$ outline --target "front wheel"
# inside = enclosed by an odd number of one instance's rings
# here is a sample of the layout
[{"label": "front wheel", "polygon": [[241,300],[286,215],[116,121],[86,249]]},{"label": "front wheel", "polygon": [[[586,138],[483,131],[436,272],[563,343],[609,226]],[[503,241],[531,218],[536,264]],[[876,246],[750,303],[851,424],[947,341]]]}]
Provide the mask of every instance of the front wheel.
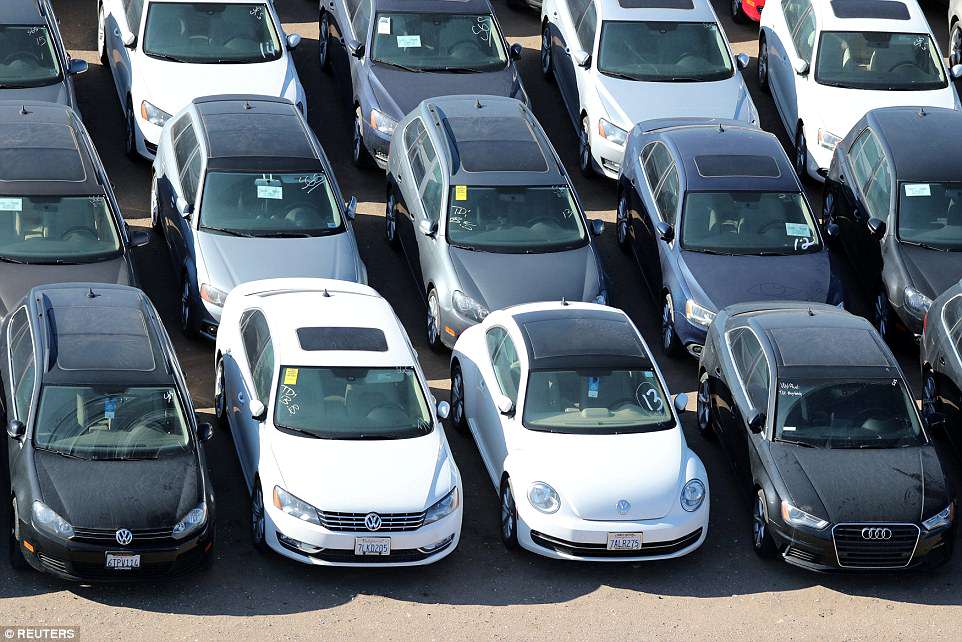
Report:
[{"label": "front wheel", "polygon": [[763,37],[759,42],[759,51],[757,63],[757,73],[758,83],[761,89],[766,93],[770,92],[768,71],[769,73],[769,63],[767,41]]},{"label": "front wheel", "polygon": [[584,116],[581,122],[581,129],[579,133],[579,146],[578,150],[579,158],[579,169],[583,176],[591,178],[594,174],[592,155],[590,143],[588,116]]},{"label": "front wheel", "polygon": [[322,10],[319,22],[319,38],[318,42],[319,56],[319,63],[321,68],[325,73],[329,73],[331,69],[329,52],[330,46],[329,30],[330,24],[330,18],[328,13]]},{"label": "front wheel", "polygon": [[622,189],[619,197],[616,214],[616,225],[617,241],[620,248],[627,253],[630,249],[629,226],[629,212],[628,197],[625,189]]},{"label": "front wheel", "polygon": [[137,148],[136,140],[137,132],[134,109],[131,101],[128,99],[126,109],[125,138],[124,149],[126,156],[132,160],[139,161],[140,157]]},{"label": "front wheel", "polygon": [[218,425],[225,427],[227,426],[226,393],[226,382],[224,373],[223,358],[219,356],[216,361],[215,370],[214,393],[214,412]]},{"label": "front wheel", "polygon": [[182,278],[181,292],[179,304],[179,318],[181,329],[184,335],[190,338],[194,338],[197,334],[197,330],[193,308],[193,302],[190,289],[190,283],[186,272]]},{"label": "front wheel", "polygon": [[468,427],[465,412],[465,403],[463,374],[459,365],[456,361],[452,368],[450,401],[451,409],[450,419],[452,424],[460,433],[464,434],[468,432]]},{"label": "front wheel", "polygon": [[372,160],[369,152],[367,149],[363,139],[363,126],[364,124],[362,114],[361,107],[357,106],[355,110],[354,128],[352,146],[352,161],[355,166],[361,168],[367,168],[371,166]]},{"label": "front wheel", "polygon": [[666,294],[663,302],[663,306],[661,322],[661,327],[662,349],[665,355],[672,357],[677,356],[680,352],[680,344],[675,330],[673,302],[670,294]]},{"label": "front wheel", "polygon": [[19,518],[16,499],[13,497],[10,509],[10,519],[8,545],[8,556],[11,567],[16,570],[22,570],[26,569],[30,566],[23,555],[20,542]]},{"label": "front wheel", "polygon": [[160,215],[158,187],[156,175],[153,175],[151,181],[150,204],[151,227],[158,233],[162,233],[162,229]]},{"label": "front wheel", "polygon": [[257,481],[252,492],[250,512],[251,535],[253,547],[260,552],[267,552],[268,548],[266,541],[266,515],[263,495],[260,483],[261,482]]},{"label": "front wheel", "polygon": [[502,481],[500,493],[500,508],[499,512],[501,529],[500,533],[502,542],[507,549],[511,550],[515,550],[519,548],[517,526],[517,509],[508,477]]},{"label": "front wheel", "polygon": [[709,378],[707,373],[704,373],[699,383],[697,394],[696,406],[697,426],[701,435],[706,438],[713,437],[713,419],[711,409],[711,395]]},{"label": "front wheel", "polygon": [[542,31],[540,57],[542,75],[549,81],[553,79],[553,60],[551,50],[551,43],[550,30],[549,26],[545,24]]},{"label": "front wheel", "polygon": [[889,341],[891,330],[890,324],[891,320],[891,315],[890,306],[886,292],[883,288],[876,296],[873,305],[873,318],[874,324],[883,340]]},{"label": "front wheel", "polygon": [[426,332],[426,336],[429,347],[436,352],[441,352],[443,349],[443,344],[441,340],[442,325],[441,318],[441,312],[439,298],[436,290],[432,287],[428,294],[427,307]]},{"label": "front wheel", "polygon": [[393,248],[397,248],[399,244],[397,234],[397,208],[396,197],[393,189],[389,189],[386,205],[385,220],[385,235],[388,245]]},{"label": "front wheel", "polygon": [[754,551],[759,557],[767,559],[775,556],[777,548],[768,528],[765,498],[763,490],[759,490],[755,498],[753,507],[752,524],[752,542]]},{"label": "front wheel", "polygon": [[807,141],[804,132],[803,124],[799,121],[797,128],[794,141],[795,145],[795,150],[794,159],[795,169],[799,179],[804,182],[806,180],[808,171],[808,158]]},{"label": "front wheel", "polygon": [[105,25],[105,18],[102,6],[98,7],[98,17],[97,40],[97,44],[99,59],[102,66],[108,67],[109,63],[106,46]]},{"label": "front wheel", "polygon": [[941,405],[939,401],[939,392],[936,377],[932,370],[927,367],[924,371],[922,391],[922,402],[923,418],[928,420],[936,416],[941,410]]},{"label": "front wheel", "polygon": [[950,67],[958,64],[962,64],[962,22],[957,22],[952,29],[950,37],[950,54],[949,58],[950,62]]}]

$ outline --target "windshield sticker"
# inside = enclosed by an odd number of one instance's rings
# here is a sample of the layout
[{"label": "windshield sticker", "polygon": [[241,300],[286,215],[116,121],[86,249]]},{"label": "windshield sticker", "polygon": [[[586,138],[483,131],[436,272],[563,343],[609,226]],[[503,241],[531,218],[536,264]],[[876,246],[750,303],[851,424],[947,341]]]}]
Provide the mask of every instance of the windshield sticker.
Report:
[{"label": "windshield sticker", "polygon": [[816,241],[814,237],[812,238],[796,238],[794,241],[794,251],[802,250],[806,250],[811,246],[815,245]]},{"label": "windshield sticker", "polygon": [[796,431],[796,427],[792,426],[783,426],[782,430],[785,431],[791,432],[792,431]]},{"label": "windshield sticker", "polygon": [[303,175],[298,178],[298,182],[303,186],[300,188],[308,193],[310,193],[319,186],[326,182],[326,178],[324,174],[315,173],[311,175]]},{"label": "windshield sticker", "polygon": [[116,398],[108,397],[104,399],[104,417],[107,419],[112,419],[115,417],[117,402]]},{"label": "windshield sticker", "polygon": [[377,29],[377,33],[380,35],[391,35],[391,17],[379,17]]},{"label": "windshield sticker", "polygon": [[283,200],[283,189],[281,186],[263,185],[257,185],[257,198],[262,199]]},{"label": "windshield sticker", "polygon": [[456,185],[455,188],[455,200],[461,200],[459,201],[467,200],[467,186],[463,185]]},{"label": "windshield sticker", "polygon": [[472,26],[472,32],[484,42],[489,42],[490,38],[490,30],[485,16],[477,16],[477,25]]},{"label": "windshield sticker", "polygon": [[802,395],[800,390],[798,384],[793,383],[789,382],[780,382],[779,385],[778,391],[780,395],[785,396],[801,397]]},{"label": "windshield sticker", "polygon": [[588,398],[597,398],[599,394],[600,380],[598,377],[587,377],[588,387]]},{"label": "windshield sticker", "polygon": [[283,383],[287,386],[296,385],[298,380],[298,376],[299,372],[297,368],[286,368]]},{"label": "windshield sticker", "polygon": [[931,196],[931,189],[929,184],[904,184],[905,194],[908,197],[927,197]]},{"label": "windshield sticker", "polygon": [[914,43],[915,47],[916,47],[922,51],[927,51],[927,40],[925,36],[916,36]]},{"label": "windshield sticker", "polygon": [[397,46],[400,48],[421,48],[421,42],[420,35],[404,35],[402,36],[397,36]]},{"label": "windshield sticker", "polygon": [[254,16],[258,20],[262,20],[263,16],[263,7],[252,7],[250,10],[250,15]]},{"label": "windshield sticker", "polygon": [[799,237],[809,237],[811,230],[807,223],[787,223],[785,225],[787,235]]},{"label": "windshield sticker", "polygon": [[473,231],[475,228],[475,223],[468,219],[468,217],[471,213],[471,209],[462,206],[452,205],[449,220],[452,225],[458,225],[462,230]]},{"label": "windshield sticker", "polygon": [[22,198],[0,198],[0,211],[14,211],[18,212],[22,211]]}]

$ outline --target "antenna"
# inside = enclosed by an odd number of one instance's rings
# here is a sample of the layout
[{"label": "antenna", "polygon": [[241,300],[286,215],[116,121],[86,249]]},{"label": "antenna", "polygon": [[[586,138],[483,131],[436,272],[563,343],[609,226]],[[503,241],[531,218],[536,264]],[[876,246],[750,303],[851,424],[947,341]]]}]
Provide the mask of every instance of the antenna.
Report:
[{"label": "antenna", "polygon": [[323,291],[322,296],[326,298],[330,298],[332,296],[331,295],[326,287]]},{"label": "antenna", "polygon": [[249,101],[245,101],[243,108],[246,110],[251,110],[252,108],[252,106]]},{"label": "antenna", "polygon": [[725,131],[725,130],[722,123],[719,123],[718,125],[718,129],[719,133],[724,133]]},{"label": "antenna", "polygon": [[88,288],[88,290],[87,295],[86,293],[87,298],[92,299],[97,297],[98,295],[91,289],[93,288]]},{"label": "antenna", "polygon": [[566,298],[563,297],[561,301],[561,305],[566,307],[570,305],[569,302],[567,302]]},{"label": "antenna", "polygon": [[809,307],[808,310],[808,314],[810,317],[814,317],[815,315],[815,313],[812,307]]},{"label": "antenna", "polygon": [[483,106],[479,98],[477,100],[476,98],[476,103],[475,107],[480,110]]},{"label": "antenna", "polygon": [[30,113],[26,108],[25,105],[21,105],[19,112],[20,115],[26,115]]},{"label": "antenna", "polygon": [[924,109],[924,106],[920,106],[920,109],[918,115],[919,117],[923,117],[927,115],[927,114]]}]

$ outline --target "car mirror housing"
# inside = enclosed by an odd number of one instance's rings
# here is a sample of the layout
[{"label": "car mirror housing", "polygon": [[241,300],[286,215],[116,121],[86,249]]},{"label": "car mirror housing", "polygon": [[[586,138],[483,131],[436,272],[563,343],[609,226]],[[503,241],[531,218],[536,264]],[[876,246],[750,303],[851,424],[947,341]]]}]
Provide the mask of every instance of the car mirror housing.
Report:
[{"label": "car mirror housing", "polygon": [[25,434],[26,430],[25,424],[21,421],[14,419],[8,422],[7,431],[8,436],[18,441],[22,440]]},{"label": "car mirror housing", "polygon": [[828,237],[834,239],[838,237],[839,233],[839,227],[836,223],[832,222],[828,222],[825,227],[825,232]]},{"label": "car mirror housing", "polygon": [[129,30],[125,30],[122,34],[122,41],[125,48],[132,49],[136,46],[137,36]]},{"label": "car mirror housing", "polygon": [[359,42],[357,43],[353,43],[348,46],[349,51],[352,56],[359,59],[363,57],[365,52],[365,48],[363,43]]},{"label": "car mirror housing", "polygon": [[296,49],[301,42],[302,38],[299,34],[293,33],[295,34],[289,34],[286,39],[288,49],[292,50]]},{"label": "car mirror housing", "polygon": [[182,197],[178,197],[176,200],[176,208],[179,214],[184,218],[188,218],[192,212],[192,206],[188,203],[186,199]]},{"label": "car mirror housing", "polygon": [[519,43],[515,43],[510,46],[510,56],[512,60],[518,60],[521,58],[523,51],[523,46]]},{"label": "car mirror housing", "polygon": [[755,411],[749,419],[748,426],[752,433],[757,434],[761,433],[764,429],[766,420],[765,414],[759,411]]},{"label": "car mirror housing", "polygon": [[674,240],[674,228],[669,224],[662,221],[657,223],[656,228],[658,235],[662,240],[669,243]]},{"label": "car mirror housing", "polygon": [[212,438],[214,433],[212,424],[208,422],[204,422],[199,424],[198,425],[198,439],[202,442],[207,442]]},{"label": "car mirror housing", "polygon": [[256,399],[251,399],[249,403],[249,409],[252,420],[261,421],[266,417],[266,407],[262,402]]},{"label": "car mirror housing", "polygon": [[680,393],[674,396],[674,406],[677,412],[680,414],[686,411],[688,403],[688,395],[685,393]]},{"label": "car mirror housing", "polygon": [[450,404],[445,401],[439,401],[436,405],[437,416],[441,419],[445,419],[449,416],[450,412]]},{"label": "car mirror housing", "polygon": [[150,232],[146,230],[136,230],[129,232],[129,241],[132,246],[137,247],[141,247],[147,245],[150,240]]},{"label": "car mirror housing", "polygon": [[348,202],[345,206],[344,211],[344,216],[347,220],[352,221],[356,219],[357,200],[356,196],[352,196]]},{"label": "car mirror housing", "polygon": [[496,400],[497,408],[502,415],[509,416],[513,416],[515,409],[514,402],[510,398],[505,395],[499,395]]},{"label": "car mirror housing", "polygon": [[88,69],[88,64],[85,60],[79,59],[70,59],[68,66],[68,74],[73,75],[77,75],[85,73]]},{"label": "car mirror housing", "polygon": [[802,59],[797,59],[792,63],[793,68],[797,75],[802,76],[806,76],[809,71],[809,63]]},{"label": "car mirror housing", "polygon": [[950,67],[949,74],[952,79],[955,80],[962,78],[962,64],[957,64]]},{"label": "car mirror housing", "polygon": [[741,53],[736,56],[736,63],[739,69],[743,70],[747,68],[750,62],[750,57],[746,53]]},{"label": "car mirror housing", "polygon": [[587,69],[591,66],[591,54],[583,51],[573,54],[574,62],[580,67]]},{"label": "car mirror housing", "polygon": [[419,231],[426,236],[432,237],[436,234],[438,229],[438,225],[436,221],[430,221],[426,219],[419,220]]},{"label": "car mirror housing", "polygon": [[604,221],[600,219],[591,219],[591,231],[594,236],[599,236],[603,233],[605,225]]},{"label": "car mirror housing", "polygon": [[867,227],[871,236],[876,239],[881,239],[884,235],[886,231],[886,224],[883,220],[875,218],[870,218],[867,222]]},{"label": "car mirror housing", "polygon": [[945,428],[948,422],[947,416],[943,413],[936,411],[932,411],[923,414],[926,427],[932,430],[940,430]]}]

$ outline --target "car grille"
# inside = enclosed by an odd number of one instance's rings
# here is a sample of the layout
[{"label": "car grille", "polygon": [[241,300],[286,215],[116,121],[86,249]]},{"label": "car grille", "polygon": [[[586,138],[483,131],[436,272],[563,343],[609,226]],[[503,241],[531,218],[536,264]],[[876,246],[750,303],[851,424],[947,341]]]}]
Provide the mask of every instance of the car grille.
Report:
[{"label": "car grille", "polygon": [[[95,529],[75,528],[73,541],[94,544],[108,544],[116,546],[116,529]],[[132,529],[133,539],[129,546],[135,547],[139,544],[151,543],[152,544],[173,542],[172,528],[163,528],[159,529]]]},{"label": "car grille", "polygon": [[[365,526],[365,517],[372,513],[352,513],[325,511],[318,511],[321,525],[328,530],[339,532],[373,532]],[[425,511],[414,513],[375,513],[381,518],[381,526],[375,532],[402,532],[416,530],[422,526],[425,518]]]},{"label": "car grille", "polygon": [[[839,566],[846,568],[903,568],[911,563],[920,534],[919,526],[911,524],[840,524],[833,527],[833,537]],[[868,539],[862,535],[867,529],[884,530],[891,533],[890,537],[883,539]]]},{"label": "car grille", "polygon": [[562,553],[582,557],[613,558],[623,557],[634,558],[650,557],[673,554],[693,545],[701,536],[703,529],[699,528],[689,534],[674,540],[643,542],[641,549],[629,551],[616,550],[612,551],[607,550],[607,543],[584,543],[572,542],[549,536],[536,531],[531,531],[531,538],[537,545]]}]

